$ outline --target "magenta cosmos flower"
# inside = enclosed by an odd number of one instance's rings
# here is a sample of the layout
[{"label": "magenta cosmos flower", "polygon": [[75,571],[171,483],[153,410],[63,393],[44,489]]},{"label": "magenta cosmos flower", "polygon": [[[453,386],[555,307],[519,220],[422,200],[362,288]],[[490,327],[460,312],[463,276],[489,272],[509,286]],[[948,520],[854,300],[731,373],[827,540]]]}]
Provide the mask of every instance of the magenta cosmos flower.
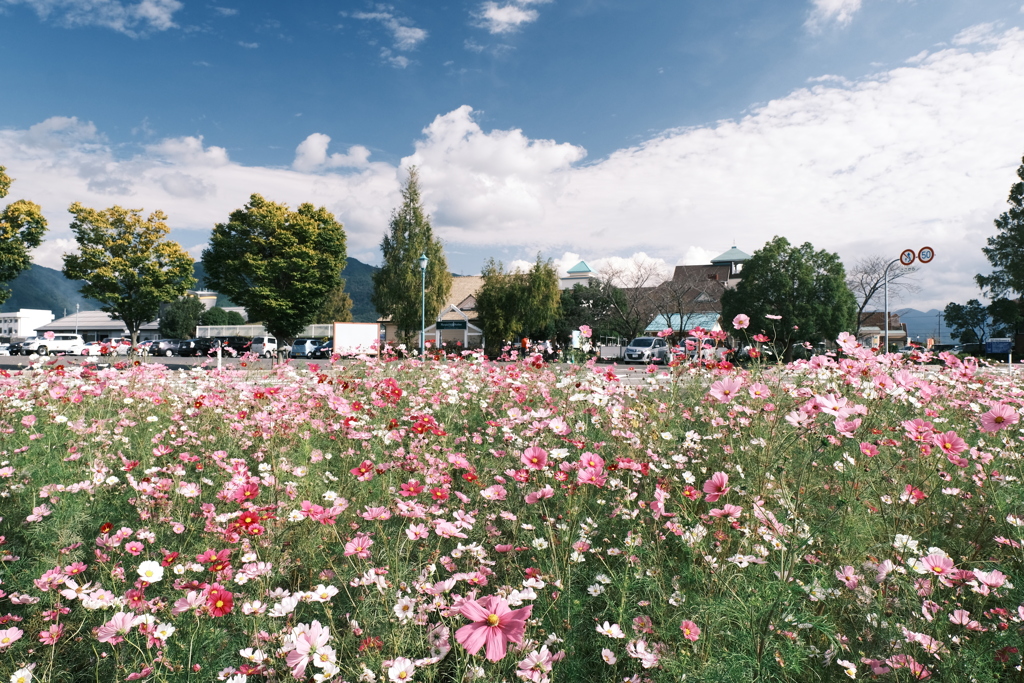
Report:
[{"label": "magenta cosmos flower", "polygon": [[706,495],[705,500],[708,502],[716,502],[721,496],[726,494],[731,489],[728,485],[729,480],[728,475],[723,472],[715,472],[703,485],[703,490]]},{"label": "magenta cosmos flower", "polygon": [[486,658],[493,662],[501,660],[506,654],[508,641],[521,643],[526,623],[532,612],[532,605],[511,611],[506,601],[498,596],[486,596],[477,600],[465,600],[460,608],[460,613],[473,622],[456,630],[456,640],[465,647],[471,655],[476,653],[486,645]]}]

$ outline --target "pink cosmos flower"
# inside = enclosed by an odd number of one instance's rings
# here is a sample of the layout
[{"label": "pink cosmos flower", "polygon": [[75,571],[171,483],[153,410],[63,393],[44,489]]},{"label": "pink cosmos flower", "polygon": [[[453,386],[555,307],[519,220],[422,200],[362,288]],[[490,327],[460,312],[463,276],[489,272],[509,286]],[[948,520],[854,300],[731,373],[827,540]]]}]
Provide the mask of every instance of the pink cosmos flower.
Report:
[{"label": "pink cosmos flower", "polygon": [[583,453],[579,462],[579,468],[603,469],[605,465],[605,460],[598,455],[593,453],[587,452]]},{"label": "pink cosmos flower", "polygon": [[538,470],[543,469],[547,463],[547,451],[541,448],[535,446],[526,449],[521,457],[521,461],[527,468]]},{"label": "pink cosmos flower", "polygon": [[406,529],[406,533],[410,540],[420,540],[428,538],[429,534],[427,527],[422,523],[420,524],[412,524]]},{"label": "pink cosmos flower", "polygon": [[461,614],[473,622],[456,630],[456,640],[465,647],[470,655],[476,654],[481,648],[486,647],[486,658],[493,662],[501,660],[506,654],[508,642],[521,643],[525,631],[526,621],[532,613],[532,604],[516,610],[510,610],[506,601],[498,596],[486,596],[477,600],[464,600],[459,609]]},{"label": "pink cosmos flower", "polygon": [[287,665],[291,667],[293,676],[298,679],[304,679],[306,666],[311,662],[319,649],[326,646],[330,638],[329,630],[321,625],[319,621],[314,620],[305,631],[294,637],[294,648],[287,653],[286,660]]},{"label": "pink cosmos flower", "polygon": [[701,630],[692,620],[684,620],[681,624],[680,628],[685,638],[691,641],[698,641],[701,631]]},{"label": "pink cosmos flower", "polygon": [[738,378],[727,378],[718,381],[712,384],[708,393],[711,396],[721,403],[727,403],[731,401],[739,390],[743,385],[742,379]]},{"label": "pink cosmos flower", "polygon": [[604,470],[595,468],[584,468],[578,471],[578,482],[581,484],[591,484],[599,488],[603,486],[607,480],[607,476]]},{"label": "pink cosmos flower", "polygon": [[525,502],[528,504],[533,504],[543,499],[549,498],[554,495],[554,489],[549,485],[540,490],[530,493],[525,496]]},{"label": "pink cosmos flower", "polygon": [[716,508],[712,509],[709,513],[711,516],[718,517],[727,517],[731,519],[737,519],[741,514],[743,509],[742,507],[729,504],[725,504],[722,509]]},{"label": "pink cosmos flower", "polygon": [[987,432],[995,432],[1015,424],[1019,421],[1019,415],[1011,407],[1004,404],[997,404],[987,412],[981,415],[981,430]]},{"label": "pink cosmos flower", "polygon": [[879,453],[879,449],[875,445],[868,442],[861,442],[860,445],[860,451],[868,457],[876,457]]},{"label": "pink cosmos flower", "polygon": [[729,480],[728,475],[723,472],[716,472],[703,484],[703,490],[706,495],[705,500],[708,502],[716,502],[721,496],[726,494],[731,489],[728,485]]},{"label": "pink cosmos flower", "polygon": [[836,578],[843,582],[846,587],[850,589],[856,589],[859,583],[861,577],[857,575],[855,568],[852,566],[845,566],[841,569],[836,571],[835,574]]},{"label": "pink cosmos flower", "polygon": [[592,335],[592,328],[589,326],[584,324],[579,327],[580,332],[582,337],[590,339]]},{"label": "pink cosmos flower", "polygon": [[751,397],[757,399],[763,399],[771,397],[771,392],[768,386],[760,382],[751,384],[748,388],[748,392]]},{"label": "pink cosmos flower", "polygon": [[742,313],[735,316],[732,322],[734,329],[739,330],[748,328],[750,323],[750,319],[748,315]]},{"label": "pink cosmos flower", "polygon": [[45,645],[55,645],[63,634],[64,628],[64,624],[56,624],[50,626],[48,629],[40,632],[38,637],[40,642]]},{"label": "pink cosmos flower", "polygon": [[949,573],[953,570],[954,565],[951,559],[945,555],[937,554],[934,554],[921,558],[920,562],[927,570],[927,572],[936,576],[943,576]]},{"label": "pink cosmos flower", "polygon": [[364,534],[360,534],[345,544],[344,556],[350,556],[354,555],[361,559],[370,559],[371,555],[369,549],[373,544],[373,540]]},{"label": "pink cosmos flower", "polygon": [[0,651],[11,645],[22,637],[24,633],[22,630],[12,626],[11,628],[0,630]]},{"label": "pink cosmos flower", "polygon": [[955,431],[948,431],[946,432],[933,435],[932,439],[933,443],[943,451],[947,455],[956,455],[968,449],[965,441],[957,435]]},{"label": "pink cosmos flower", "polygon": [[97,639],[101,642],[113,644],[119,643],[123,641],[123,636],[127,634],[135,624],[137,618],[134,614],[122,612],[118,612],[106,623],[97,630]]},{"label": "pink cosmos flower", "polygon": [[144,549],[143,543],[137,541],[133,541],[125,544],[125,550],[134,556],[138,556]]}]

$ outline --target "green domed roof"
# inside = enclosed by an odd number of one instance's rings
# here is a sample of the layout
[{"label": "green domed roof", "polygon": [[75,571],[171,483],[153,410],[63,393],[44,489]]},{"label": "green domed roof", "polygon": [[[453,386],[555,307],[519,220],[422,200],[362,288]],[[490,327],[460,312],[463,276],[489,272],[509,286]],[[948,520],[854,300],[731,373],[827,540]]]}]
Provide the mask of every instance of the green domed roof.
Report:
[{"label": "green domed roof", "polygon": [[750,259],[751,257],[734,246],[731,249],[715,258],[711,260],[712,264],[739,262],[743,262]]}]

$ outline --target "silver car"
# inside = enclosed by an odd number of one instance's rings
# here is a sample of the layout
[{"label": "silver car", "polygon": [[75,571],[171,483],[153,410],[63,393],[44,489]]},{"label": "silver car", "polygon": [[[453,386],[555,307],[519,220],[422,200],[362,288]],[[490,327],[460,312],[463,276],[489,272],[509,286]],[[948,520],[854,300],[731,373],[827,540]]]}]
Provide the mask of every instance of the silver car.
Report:
[{"label": "silver car", "polygon": [[650,364],[655,363],[668,363],[670,356],[670,349],[668,344],[663,338],[655,337],[639,337],[630,342],[625,351],[624,358],[625,363],[637,362]]}]

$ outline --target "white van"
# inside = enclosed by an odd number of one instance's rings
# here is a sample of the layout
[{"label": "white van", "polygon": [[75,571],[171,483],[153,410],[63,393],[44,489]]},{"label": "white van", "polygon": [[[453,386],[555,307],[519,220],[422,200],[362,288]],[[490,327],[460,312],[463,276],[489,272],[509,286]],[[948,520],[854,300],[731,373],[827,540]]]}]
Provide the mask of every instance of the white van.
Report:
[{"label": "white van", "polygon": [[[269,358],[273,357],[278,352],[278,343],[276,338],[268,336],[258,336],[253,338],[250,350],[257,355]],[[281,350],[287,353],[291,348],[287,345],[282,345]]]},{"label": "white van", "polygon": [[43,356],[53,353],[80,353],[84,340],[79,334],[56,334],[49,340],[45,336],[26,341],[22,347],[22,355],[37,354]]}]

